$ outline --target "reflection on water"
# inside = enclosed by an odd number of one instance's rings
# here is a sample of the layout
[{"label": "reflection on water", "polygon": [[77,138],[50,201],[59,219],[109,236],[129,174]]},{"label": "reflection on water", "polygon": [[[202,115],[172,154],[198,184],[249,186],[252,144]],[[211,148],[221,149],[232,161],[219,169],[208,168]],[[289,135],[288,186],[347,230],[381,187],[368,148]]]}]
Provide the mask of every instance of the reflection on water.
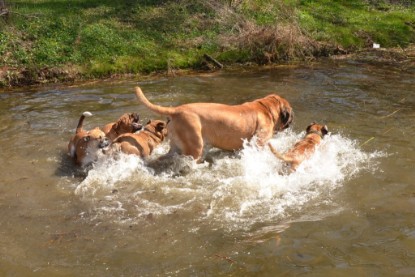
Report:
[{"label": "reflection on water", "polygon": [[157,158],[168,151],[168,143],[161,144],[148,162],[127,155],[114,159],[103,157],[89,170],[76,169],[64,152],[81,113],[86,110],[94,113],[84,122],[87,128],[104,125],[126,112],[138,112],[143,121],[157,117],[135,101],[133,88],[137,83],[129,81],[113,84],[104,82],[89,86],[0,94],[1,165],[0,183],[1,227],[0,275],[39,275],[43,276],[110,275],[146,276],[163,275],[180,276],[197,275],[273,276],[286,272],[289,276],[308,272],[317,275],[351,274],[368,275],[414,274],[415,227],[413,222],[415,201],[413,189],[415,150],[413,122],[415,118],[415,79],[413,75],[390,68],[348,63],[330,63],[304,67],[286,67],[248,72],[223,72],[210,75],[162,79],[139,83],[152,102],[167,106],[190,102],[218,102],[235,104],[261,97],[275,91],[290,101],[296,116],[293,127],[274,136],[271,141],[279,151],[285,151],[303,136],[305,127],[312,121],[326,123],[332,133],[326,137],[313,156],[291,175],[284,175],[284,165],[266,149],[259,149],[247,141],[243,150],[232,153],[212,149],[207,153],[209,162],[198,164],[186,157],[177,157],[160,163]]}]

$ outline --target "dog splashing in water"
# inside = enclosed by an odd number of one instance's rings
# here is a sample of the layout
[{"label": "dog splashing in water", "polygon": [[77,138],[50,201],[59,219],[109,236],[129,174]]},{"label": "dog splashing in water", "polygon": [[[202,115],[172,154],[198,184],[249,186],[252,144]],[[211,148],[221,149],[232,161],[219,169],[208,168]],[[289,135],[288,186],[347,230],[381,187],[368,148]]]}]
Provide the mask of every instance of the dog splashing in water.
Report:
[{"label": "dog splashing in water", "polygon": [[321,141],[326,134],[328,134],[328,129],[326,125],[321,125],[314,122],[308,126],[306,130],[306,134],[304,138],[296,143],[293,148],[292,148],[283,154],[279,153],[269,142],[268,145],[271,151],[277,158],[282,160],[287,163],[290,167],[290,173],[294,172],[302,162],[306,159],[310,157],[315,150],[316,146],[321,143]]}]

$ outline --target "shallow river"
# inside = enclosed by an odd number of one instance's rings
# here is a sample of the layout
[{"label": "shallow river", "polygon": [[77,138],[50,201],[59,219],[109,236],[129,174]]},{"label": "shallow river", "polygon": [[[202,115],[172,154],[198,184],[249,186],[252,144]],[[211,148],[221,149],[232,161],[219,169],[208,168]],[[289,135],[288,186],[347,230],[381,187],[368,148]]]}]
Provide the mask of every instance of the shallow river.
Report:
[{"label": "shallow river", "polygon": [[[415,74],[391,66],[367,65],[352,62],[330,63],[302,67],[285,67],[242,72],[222,72],[209,75],[168,78],[144,82],[125,81],[116,83],[100,82],[82,86],[51,88],[0,94],[0,276],[294,276],[302,274],[316,276],[368,276],[415,275]],[[189,158],[177,157],[163,167],[154,161],[169,150],[166,142],[156,149],[150,161],[144,162],[134,156],[123,156],[117,160],[101,157],[89,171],[76,169],[66,154],[67,144],[82,111],[91,111],[95,116],[87,118],[85,124],[87,129],[113,121],[125,112],[138,112],[144,122],[157,117],[136,101],[132,88],[138,83],[151,102],[168,106],[192,102],[217,102],[236,105],[275,92],[289,100],[295,112],[295,121],[291,128],[274,136],[271,141],[280,152],[286,150],[302,137],[308,123],[315,121],[327,124],[330,132],[313,156],[291,175],[282,175],[283,164],[266,149],[259,149],[247,141],[243,150],[233,153],[212,149],[207,153],[211,163],[196,164]]]}]

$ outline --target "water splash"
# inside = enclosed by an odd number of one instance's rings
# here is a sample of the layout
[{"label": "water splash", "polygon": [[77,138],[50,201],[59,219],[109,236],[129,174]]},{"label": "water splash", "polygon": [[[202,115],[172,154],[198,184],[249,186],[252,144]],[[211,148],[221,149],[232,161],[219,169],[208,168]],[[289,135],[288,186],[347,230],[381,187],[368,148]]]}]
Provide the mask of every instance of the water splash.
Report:
[{"label": "water splash", "polygon": [[[100,212],[100,216],[116,220],[128,218],[129,224],[140,221],[148,215],[161,217],[178,212],[194,220],[208,220],[219,227],[227,230],[248,229],[258,222],[266,222],[278,220],[295,220],[295,216],[305,219],[304,214],[314,207],[326,206],[332,210],[338,210],[336,204],[332,202],[332,193],[346,182],[364,169],[376,170],[376,158],[384,156],[382,152],[366,153],[359,149],[357,142],[337,134],[326,136],[313,155],[299,166],[296,172],[288,175],[284,173],[284,164],[279,160],[266,148],[261,149],[246,141],[243,149],[235,153],[228,153],[213,149],[207,154],[213,158],[213,163],[196,164],[192,159],[184,157],[175,157],[166,162],[157,162],[157,158],[168,150],[167,144],[162,145],[155,151],[153,159],[145,163],[140,158],[130,155],[122,155],[117,159],[101,158],[89,172],[87,177],[77,186],[75,193],[90,201],[94,209]],[[284,152],[303,136],[304,132],[298,133],[288,130],[277,135],[269,141],[280,151]],[[310,218],[317,216],[310,213]]]}]

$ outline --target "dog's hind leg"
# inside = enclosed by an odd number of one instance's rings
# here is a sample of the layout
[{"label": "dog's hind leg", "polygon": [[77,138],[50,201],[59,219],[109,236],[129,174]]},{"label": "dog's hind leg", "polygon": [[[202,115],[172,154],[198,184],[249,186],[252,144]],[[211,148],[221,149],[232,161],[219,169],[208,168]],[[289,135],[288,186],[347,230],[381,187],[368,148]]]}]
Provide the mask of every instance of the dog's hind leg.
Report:
[{"label": "dog's hind leg", "polygon": [[180,154],[192,157],[199,162],[202,156],[204,144],[202,134],[202,128],[200,120],[198,116],[192,113],[184,113],[179,115],[170,122],[168,126],[168,132],[170,139],[170,146],[174,145],[180,150]]},{"label": "dog's hind leg", "polygon": [[182,154],[187,156],[191,156],[200,163],[202,157],[204,144],[202,136],[201,126],[200,122],[197,121],[192,123],[190,127],[189,125],[185,132],[177,133],[179,137],[177,137],[180,141],[180,146]]},{"label": "dog's hind leg", "polygon": [[194,130],[194,132],[188,132],[185,137],[185,141],[183,144],[182,154],[185,155],[192,156],[197,162],[201,162],[201,160],[203,152],[203,141],[201,133]]},{"label": "dog's hind leg", "polygon": [[183,154],[188,156],[192,156],[198,163],[201,163],[202,162],[203,144],[201,144],[196,147],[195,146],[197,145],[195,145],[192,147],[191,147],[184,149]]}]

